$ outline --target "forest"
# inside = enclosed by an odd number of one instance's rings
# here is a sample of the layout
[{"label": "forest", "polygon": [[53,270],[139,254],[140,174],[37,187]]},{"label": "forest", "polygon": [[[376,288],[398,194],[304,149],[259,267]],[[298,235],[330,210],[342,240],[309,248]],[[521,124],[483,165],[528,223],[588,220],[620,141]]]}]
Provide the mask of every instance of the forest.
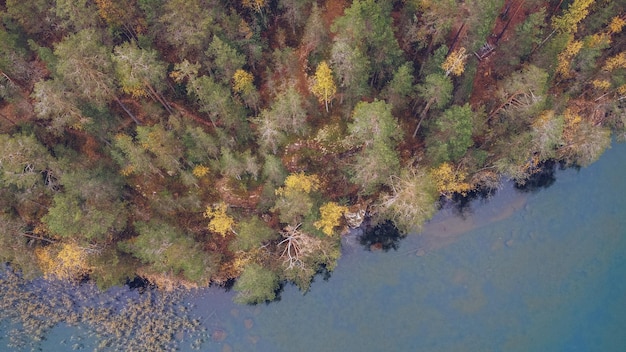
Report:
[{"label": "forest", "polygon": [[626,133],[626,0],[236,0],[0,0],[0,259],[27,278],[41,277],[74,282],[91,279],[103,289],[139,276],[164,289],[234,284],[238,303],[259,303],[274,300],[282,283],[293,283],[306,292],[316,274],[334,270],[341,253],[341,237],[351,228],[391,224],[402,234],[417,233],[444,200],[496,188],[504,178],[523,184],[550,163],[582,167],[594,162],[613,141]]}]

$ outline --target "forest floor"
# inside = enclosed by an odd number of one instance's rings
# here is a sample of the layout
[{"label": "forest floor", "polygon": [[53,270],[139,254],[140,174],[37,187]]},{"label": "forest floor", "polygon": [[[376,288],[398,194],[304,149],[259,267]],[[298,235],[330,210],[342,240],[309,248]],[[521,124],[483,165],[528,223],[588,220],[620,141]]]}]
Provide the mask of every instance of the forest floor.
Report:
[{"label": "forest floor", "polygon": [[508,16],[498,16],[494,27],[490,36],[486,41],[491,45],[495,47],[494,51],[479,61],[475,77],[473,82],[472,93],[470,99],[470,104],[475,108],[485,101],[492,99],[497,83],[498,77],[494,74],[496,65],[502,64],[498,62],[499,54],[498,43],[502,43],[507,41],[513,36],[516,26],[524,21],[529,14],[530,10],[524,6],[524,0],[520,0],[513,3],[506,2],[499,14],[503,14],[509,5]]}]

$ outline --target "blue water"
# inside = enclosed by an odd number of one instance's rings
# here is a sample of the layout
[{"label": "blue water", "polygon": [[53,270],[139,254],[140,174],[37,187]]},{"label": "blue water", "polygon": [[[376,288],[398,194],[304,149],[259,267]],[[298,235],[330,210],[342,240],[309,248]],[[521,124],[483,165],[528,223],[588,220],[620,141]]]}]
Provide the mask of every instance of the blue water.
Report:
[{"label": "blue water", "polygon": [[[192,292],[186,299],[207,329],[209,336],[201,349],[208,351],[626,351],[626,201],[626,144],[616,144],[596,163],[585,169],[557,171],[556,181],[551,187],[530,193],[520,193],[507,185],[490,200],[474,202],[461,218],[448,209],[437,215],[420,234],[414,234],[401,241],[398,251],[380,252],[364,251],[360,245],[348,241],[337,269],[326,282],[319,277],[305,296],[293,286],[286,286],[278,302],[255,306],[239,306],[231,303],[232,294],[215,288]],[[41,345],[44,351],[65,351],[67,347],[51,337]],[[67,334],[67,326],[54,329],[54,334]],[[92,350],[92,345],[85,341],[83,350]],[[209,338],[216,332],[223,334],[220,338]],[[191,350],[185,342],[180,346],[184,350]]]}]

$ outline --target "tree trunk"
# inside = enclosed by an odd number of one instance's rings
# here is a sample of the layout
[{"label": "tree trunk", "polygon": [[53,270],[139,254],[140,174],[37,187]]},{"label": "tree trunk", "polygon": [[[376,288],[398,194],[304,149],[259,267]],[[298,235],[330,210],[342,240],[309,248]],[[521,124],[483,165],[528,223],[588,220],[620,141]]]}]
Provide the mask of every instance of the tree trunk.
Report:
[{"label": "tree trunk", "polygon": [[427,114],[429,110],[431,105],[434,103],[435,99],[433,96],[427,103],[425,107],[420,115],[420,118],[415,130],[414,129],[413,138],[415,138],[423,120]]}]

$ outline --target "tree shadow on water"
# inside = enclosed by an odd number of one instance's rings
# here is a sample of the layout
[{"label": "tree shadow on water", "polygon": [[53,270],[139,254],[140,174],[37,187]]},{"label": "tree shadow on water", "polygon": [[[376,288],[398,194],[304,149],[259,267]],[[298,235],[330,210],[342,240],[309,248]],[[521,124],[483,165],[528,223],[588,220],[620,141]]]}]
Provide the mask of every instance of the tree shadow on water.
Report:
[{"label": "tree shadow on water", "polygon": [[359,239],[360,244],[370,251],[381,250],[386,252],[392,249],[397,250],[399,246],[399,241],[403,236],[390,220],[388,220],[371,227],[368,227]]},{"label": "tree shadow on water", "polygon": [[564,169],[565,165],[552,161],[547,161],[541,165],[539,170],[530,176],[523,184],[515,182],[515,189],[521,192],[527,193],[536,192],[542,189],[548,188],[555,183],[556,179],[555,173],[558,165],[560,169]]}]

